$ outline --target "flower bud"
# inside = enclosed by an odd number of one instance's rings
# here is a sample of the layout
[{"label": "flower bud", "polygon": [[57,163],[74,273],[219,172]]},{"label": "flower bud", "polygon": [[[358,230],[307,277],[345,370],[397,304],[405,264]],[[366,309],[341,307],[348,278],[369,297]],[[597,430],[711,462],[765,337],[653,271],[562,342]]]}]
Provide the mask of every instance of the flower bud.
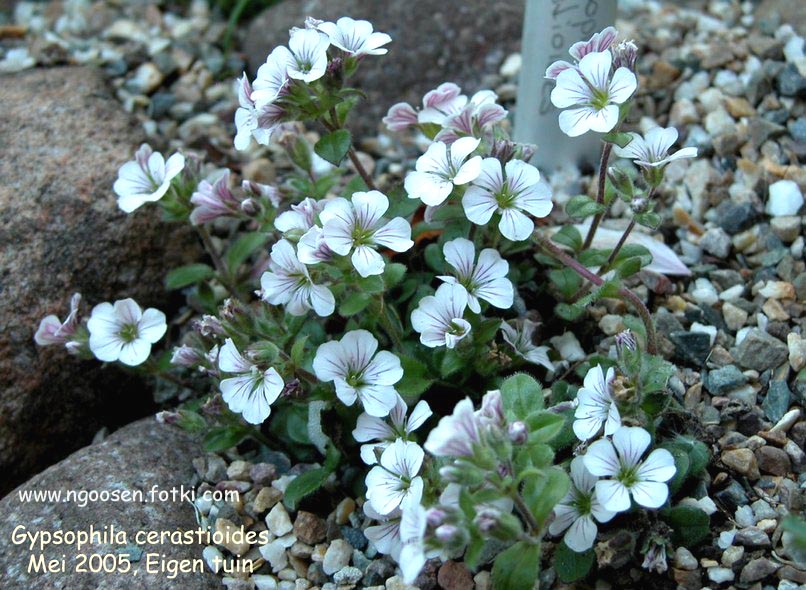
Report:
[{"label": "flower bud", "polygon": [[182,415],[178,412],[166,411],[160,411],[155,416],[156,421],[161,424],[174,425],[178,423]]},{"label": "flower bud", "polygon": [[524,422],[520,421],[515,421],[508,426],[508,435],[511,442],[516,445],[522,445],[528,440],[528,431]]},{"label": "flower bud", "polygon": [[301,383],[299,379],[296,378],[289,381],[285,384],[281,395],[285,397],[296,399],[301,399],[304,394],[304,390]]},{"label": "flower bud", "polygon": [[170,361],[172,365],[186,367],[194,367],[204,362],[204,356],[202,352],[192,347],[183,344],[182,346],[174,348],[172,356]]},{"label": "flower bud", "polygon": [[644,197],[635,197],[631,202],[631,208],[633,212],[637,214],[644,213],[648,209],[649,201]]},{"label": "flower bud", "polygon": [[426,514],[426,520],[428,525],[434,528],[439,527],[445,520],[447,513],[443,510],[439,508],[433,507],[428,510]]},{"label": "flower bud", "polygon": [[627,351],[633,351],[637,350],[637,341],[633,333],[628,329],[619,333],[615,336],[615,340],[617,351],[620,357]]},{"label": "flower bud", "polygon": [[492,508],[485,508],[479,510],[474,520],[474,524],[478,527],[479,531],[484,534],[489,534],[498,527],[502,514],[498,509]]},{"label": "flower bud", "polygon": [[210,315],[204,315],[201,320],[196,320],[194,323],[194,328],[203,336],[207,337],[220,336],[226,334],[220,320],[214,316]]},{"label": "flower bud", "polygon": [[456,526],[449,524],[445,524],[437,527],[434,534],[439,541],[443,543],[449,543],[454,540],[459,532],[459,530]]},{"label": "flower bud", "polygon": [[248,198],[241,202],[240,208],[244,214],[250,217],[254,217],[258,216],[261,210],[259,205],[253,198]]},{"label": "flower bud", "polygon": [[620,67],[625,67],[634,72],[635,70],[638,53],[638,46],[631,40],[625,40],[611,47],[611,52],[613,55],[613,59],[612,66],[614,70]]}]

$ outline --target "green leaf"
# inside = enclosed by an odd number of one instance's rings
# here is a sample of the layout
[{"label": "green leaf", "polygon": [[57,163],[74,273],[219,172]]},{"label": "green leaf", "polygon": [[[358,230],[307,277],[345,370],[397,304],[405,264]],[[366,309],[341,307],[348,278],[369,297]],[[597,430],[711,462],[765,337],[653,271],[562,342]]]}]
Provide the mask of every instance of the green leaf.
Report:
[{"label": "green leaf", "polygon": [[558,303],[555,307],[555,312],[558,316],[567,321],[574,321],[580,318],[585,313],[585,307],[577,304]]},{"label": "green leaf", "polygon": [[352,140],[350,132],[344,129],[339,129],[324,136],[314,145],[314,152],[325,160],[337,166],[339,166],[347,154],[351,146]]},{"label": "green leaf", "polygon": [[617,145],[621,148],[625,148],[632,140],[632,136],[628,133],[622,132],[612,132],[605,134],[602,138],[603,141]]},{"label": "green leaf", "polygon": [[300,134],[297,137],[288,153],[293,163],[306,173],[310,172],[312,168],[312,161],[310,147]]},{"label": "green leaf", "polygon": [[237,269],[252,253],[265,244],[268,239],[268,235],[258,232],[244,234],[237,239],[227,251],[225,255],[225,260],[226,266],[230,273],[234,273]]},{"label": "green leaf", "polygon": [[406,265],[400,263],[396,263],[386,263],[383,274],[383,279],[386,290],[390,290],[399,284],[403,279],[407,271]]},{"label": "green leaf", "polygon": [[578,260],[584,267],[595,267],[602,266],[607,261],[612,250],[606,249],[589,249],[580,253]]},{"label": "green leaf", "polygon": [[323,466],[303,473],[290,482],[286,489],[283,499],[283,503],[291,510],[296,510],[299,501],[318,490],[336,469],[339,463],[340,457],[339,451],[333,446],[329,446]]},{"label": "green leaf", "polygon": [[542,386],[530,375],[523,373],[518,373],[508,378],[502,383],[500,388],[505,414],[509,420],[525,420],[532,412],[544,409]]},{"label": "green leaf", "polygon": [[690,473],[690,461],[688,453],[678,447],[670,445],[663,445],[662,448],[666,448],[671,453],[674,460],[676,469],[674,477],[668,483],[671,495],[675,494],[680,489]]},{"label": "green leaf", "polygon": [[446,378],[462,370],[465,366],[465,360],[453,349],[447,349],[442,360],[440,368],[441,377]]},{"label": "green leaf", "polygon": [[166,288],[170,290],[180,289],[187,286],[199,283],[215,275],[214,271],[209,265],[201,263],[191,264],[180,267],[173,270],[168,273],[165,280]]},{"label": "green leaf", "polygon": [[637,257],[633,257],[621,261],[621,262],[614,263],[614,267],[620,278],[627,278],[638,272],[643,267],[641,258]]},{"label": "green leaf", "polygon": [[211,452],[223,451],[236,446],[245,439],[248,434],[246,430],[240,427],[232,426],[223,426],[210,430],[204,439],[204,447],[206,451]]},{"label": "green leaf", "polygon": [[564,416],[546,411],[541,411],[530,414],[527,418],[525,422],[529,430],[529,443],[548,443],[559,433],[563,426],[564,422]]},{"label": "green leaf", "polygon": [[543,472],[542,476],[534,476],[527,479],[523,488],[523,497],[538,524],[542,527],[544,523],[557,503],[564,497],[570,487],[570,479],[563,469],[555,466]]},{"label": "green leaf", "polygon": [[688,453],[690,464],[689,472],[693,476],[698,476],[703,474],[710,461],[710,454],[706,445],[698,440],[694,440]]},{"label": "green leaf", "polygon": [[585,195],[578,195],[571,198],[566,205],[566,214],[572,218],[586,218],[604,212],[606,208],[603,204],[598,203],[592,198]]},{"label": "green leaf", "polygon": [[302,364],[305,347],[305,345],[308,339],[308,335],[302,335],[297,337],[292,347],[289,355],[291,360],[294,365],[299,366]]},{"label": "green leaf", "polygon": [[664,411],[667,406],[669,401],[669,397],[666,393],[658,391],[648,393],[644,393],[643,398],[641,401],[641,409],[649,416],[653,418],[659,416]]},{"label": "green leaf", "polygon": [[339,315],[346,318],[357,314],[364,310],[372,300],[372,295],[366,292],[357,292],[349,295],[339,306],[338,311]]},{"label": "green leaf", "polygon": [[551,239],[558,244],[566,246],[577,252],[580,250],[583,244],[583,239],[581,233],[572,225],[567,225],[562,227],[559,231],[552,235]]},{"label": "green leaf", "polygon": [[540,544],[527,544],[524,540],[516,543],[498,555],[495,560],[492,571],[492,590],[527,590],[533,588],[538,578],[540,567],[541,548]]},{"label": "green leaf", "polygon": [[561,581],[566,584],[578,581],[588,575],[595,561],[595,551],[591,548],[581,553],[571,550],[564,541],[556,546],[554,557],[554,565],[558,576]]},{"label": "green leaf", "polygon": [[635,221],[640,225],[654,229],[658,228],[661,223],[661,218],[659,214],[653,211],[647,211],[647,212],[636,214],[634,216]]},{"label": "green leaf", "polygon": [[408,402],[416,399],[427,390],[433,384],[434,380],[430,375],[427,366],[423,363],[413,358],[406,356],[399,356],[404,373],[403,378],[395,386],[399,394]]},{"label": "green leaf", "polygon": [[645,354],[642,359],[642,366],[640,378],[641,386],[641,390],[644,395],[659,391],[665,391],[667,382],[675,372],[675,368],[673,364],[666,361],[661,357],[653,355]]},{"label": "green leaf", "polygon": [[806,563],[806,521],[802,518],[790,515],[782,520],[782,527],[785,533],[783,537],[783,544],[791,558],[798,564]]},{"label": "green leaf", "polygon": [[707,513],[700,509],[689,506],[675,506],[675,507],[661,511],[661,518],[667,522],[673,529],[672,543],[677,546],[682,546],[690,548],[695,546],[708,537],[710,530],[710,519]]},{"label": "green leaf", "polygon": [[561,269],[553,269],[549,271],[548,276],[549,280],[555,285],[562,296],[568,299],[577,292],[581,286],[582,280],[576,272],[568,267]]},{"label": "green leaf", "polygon": [[356,286],[362,291],[368,294],[380,293],[384,291],[384,282],[382,277],[378,275],[374,275],[363,278],[359,278],[356,282]]},{"label": "green leaf", "polygon": [[180,416],[177,425],[181,428],[189,432],[198,433],[206,431],[208,426],[206,420],[198,413],[190,410],[180,409],[178,412]]}]

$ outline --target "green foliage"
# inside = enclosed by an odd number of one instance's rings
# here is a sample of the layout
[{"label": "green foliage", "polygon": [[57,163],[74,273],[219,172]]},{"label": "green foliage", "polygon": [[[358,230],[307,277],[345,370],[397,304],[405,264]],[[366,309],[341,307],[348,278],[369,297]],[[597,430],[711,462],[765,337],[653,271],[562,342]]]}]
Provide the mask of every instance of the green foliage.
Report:
[{"label": "green foliage", "polygon": [[570,248],[577,253],[583,246],[583,238],[579,231],[572,225],[564,225],[559,231],[552,235],[552,240],[556,243]]},{"label": "green foliage", "polygon": [[404,371],[404,375],[401,381],[396,384],[396,389],[407,402],[415,401],[422,394],[433,384],[434,380],[429,373],[428,367],[423,363],[413,358],[406,356],[400,356],[401,365]]},{"label": "green foliage", "polygon": [[707,513],[698,508],[690,506],[677,506],[661,511],[661,518],[667,522],[673,530],[672,543],[677,546],[694,547],[708,537],[710,530],[710,519]]},{"label": "green foliage", "polygon": [[521,541],[516,543],[498,555],[494,563],[492,571],[492,590],[524,590],[532,588],[537,580],[540,569],[540,562],[541,548],[540,544],[531,544]]},{"label": "green foliage", "polygon": [[586,195],[578,195],[571,198],[566,205],[566,214],[571,218],[578,219],[582,219],[596,215],[604,212],[606,208],[604,204],[598,203],[593,199]]},{"label": "green foliage", "polygon": [[553,563],[559,579],[564,583],[569,584],[580,580],[587,576],[591,570],[595,561],[595,552],[592,548],[580,553],[571,550],[564,541],[556,546]]},{"label": "green foliage", "polygon": [[628,133],[622,132],[614,132],[616,131],[605,134],[602,138],[603,141],[617,145],[621,148],[625,148],[632,140],[632,136]]},{"label": "green foliage", "polygon": [[352,144],[352,137],[349,131],[344,129],[338,129],[320,138],[314,146],[314,150],[320,157],[338,167],[346,156]]},{"label": "green foliage", "polygon": [[183,266],[170,271],[167,275],[165,280],[166,288],[170,290],[180,289],[195,284],[199,283],[214,276],[214,271],[209,265],[201,263],[196,263]]},{"label": "green foliage", "polygon": [[541,473],[527,478],[524,484],[522,494],[525,502],[539,526],[542,527],[555,506],[566,494],[570,485],[570,479],[564,470],[556,466],[545,470]]},{"label": "green foliage", "polygon": [[243,262],[259,248],[263,246],[268,240],[268,235],[258,232],[242,234],[232,245],[226,252],[224,259],[226,266],[230,273],[234,273]]},{"label": "green foliage", "polygon": [[249,430],[243,426],[235,424],[216,427],[210,430],[205,437],[203,443],[206,451],[211,452],[223,451],[236,446],[242,442],[249,434]]},{"label": "green foliage", "polygon": [[523,373],[518,373],[508,378],[502,383],[500,388],[504,410],[508,421],[525,420],[533,411],[544,409],[542,386],[530,375]]},{"label": "green foliage", "polygon": [[331,474],[335,472],[341,457],[340,452],[333,446],[329,446],[322,467],[305,472],[295,478],[287,487],[283,497],[283,503],[287,506],[289,510],[296,510],[299,503],[303,498],[317,491],[326,481]]}]

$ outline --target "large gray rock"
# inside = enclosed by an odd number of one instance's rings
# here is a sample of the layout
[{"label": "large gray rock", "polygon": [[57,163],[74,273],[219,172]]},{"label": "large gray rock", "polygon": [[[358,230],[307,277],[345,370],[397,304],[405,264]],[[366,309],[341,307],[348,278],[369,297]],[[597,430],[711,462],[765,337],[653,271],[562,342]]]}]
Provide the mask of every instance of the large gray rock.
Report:
[{"label": "large gray rock", "polygon": [[431,0],[409,0],[405,2],[383,2],[375,0],[305,0],[280,3],[268,9],[250,24],[244,46],[253,76],[273,47],[287,44],[289,27],[302,25],[306,15],[329,21],[344,16],[369,20],[376,30],[390,34],[393,39],[386,56],[367,58],[360,68],[356,85],[368,93],[369,99],[361,105],[361,117],[350,124],[363,132],[374,131],[390,106],[400,100],[418,105],[423,94],[444,81],[453,81],[470,94],[482,88],[485,76],[496,73],[507,54],[520,50],[525,0],[453,0],[438,2]]},{"label": "large gray rock", "polygon": [[[163,502],[90,502],[84,507],[72,502],[38,501],[21,502],[19,494],[28,492],[79,490],[141,492],[146,500],[153,486],[160,490],[193,489],[195,473],[191,463],[193,458],[203,453],[198,443],[178,428],[159,424],[150,417],[122,428],[100,443],[83,448],[25,483],[0,501],[0,586],[5,590],[172,590],[179,588],[201,590],[220,588],[220,582],[210,571],[180,574],[173,580],[164,572],[150,573],[146,570],[147,554],[162,555],[155,563],[200,558],[203,547],[195,544],[141,544],[136,548],[143,552],[139,561],[133,563],[130,572],[77,573],[75,568],[81,561],[77,554],[112,554],[129,545],[127,551],[132,551],[137,531],[191,531],[198,528],[192,506],[182,500]],[[32,550],[25,544],[14,544],[15,535],[58,531],[89,531],[91,527],[98,531],[123,531],[129,541],[121,547],[116,540],[105,540],[77,551],[74,545],[53,545]],[[41,554],[48,560],[65,558],[65,573],[28,573],[29,560]]]},{"label": "large gray rock", "polygon": [[195,244],[186,232],[178,233],[159,221],[159,211],[146,209],[128,217],[118,210],[112,188],[118,166],[130,159],[143,137],[140,129],[110,93],[109,85],[91,68],[63,67],[0,77],[0,301],[0,466],[0,495],[27,478],[89,442],[100,427],[122,425],[150,412],[151,396],[140,381],[116,369],[102,369],[98,362],[79,362],[57,347],[37,348],[32,338],[41,318],[52,313],[64,318],[72,292],[83,293],[86,308],[102,301],[132,296],[141,304],[166,308],[162,278],[167,270],[195,257]]}]

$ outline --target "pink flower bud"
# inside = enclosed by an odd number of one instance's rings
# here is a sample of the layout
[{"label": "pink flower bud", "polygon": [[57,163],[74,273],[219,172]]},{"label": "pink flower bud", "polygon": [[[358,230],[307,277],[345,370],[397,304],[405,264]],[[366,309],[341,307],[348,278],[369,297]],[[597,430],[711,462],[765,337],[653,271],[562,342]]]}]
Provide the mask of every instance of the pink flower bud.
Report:
[{"label": "pink flower bud", "polygon": [[513,444],[520,445],[524,444],[528,438],[528,431],[526,425],[521,421],[517,421],[510,424],[508,428],[508,435],[510,440]]}]

